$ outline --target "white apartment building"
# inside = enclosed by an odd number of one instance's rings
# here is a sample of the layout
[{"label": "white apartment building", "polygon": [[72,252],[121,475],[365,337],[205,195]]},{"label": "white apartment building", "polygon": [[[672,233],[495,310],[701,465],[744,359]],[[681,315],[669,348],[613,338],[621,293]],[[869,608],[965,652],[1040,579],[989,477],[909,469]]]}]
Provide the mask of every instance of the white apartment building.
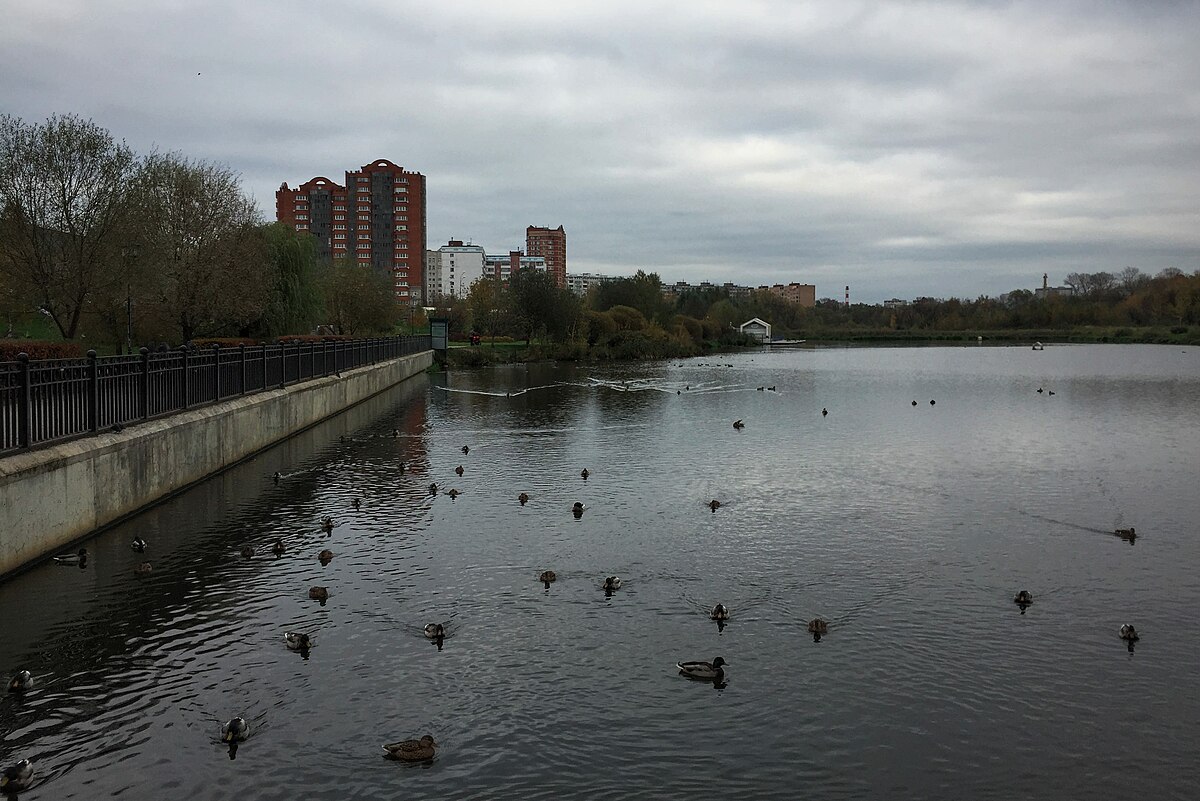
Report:
[{"label": "white apartment building", "polygon": [[620,277],[596,274],[584,273],[568,273],[566,276],[567,288],[576,295],[582,296],[586,296],[591,288],[600,284],[616,280]]},{"label": "white apartment building", "polygon": [[426,283],[427,297],[432,299],[449,296],[464,299],[469,293],[471,285],[484,275],[485,252],[482,246],[471,244],[466,244],[459,240],[450,240],[447,244],[434,251],[428,251],[426,261]]}]

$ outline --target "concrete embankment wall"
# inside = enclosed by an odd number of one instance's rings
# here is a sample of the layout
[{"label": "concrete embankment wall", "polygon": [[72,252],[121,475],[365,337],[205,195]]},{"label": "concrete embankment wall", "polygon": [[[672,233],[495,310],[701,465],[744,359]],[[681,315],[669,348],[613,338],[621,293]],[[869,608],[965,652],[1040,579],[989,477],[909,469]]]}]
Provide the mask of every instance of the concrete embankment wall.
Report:
[{"label": "concrete embankment wall", "polygon": [[129,427],[118,433],[106,433],[0,459],[0,576],[34,561],[273,445],[428,368],[433,362],[432,350],[328,377],[232,400]]}]

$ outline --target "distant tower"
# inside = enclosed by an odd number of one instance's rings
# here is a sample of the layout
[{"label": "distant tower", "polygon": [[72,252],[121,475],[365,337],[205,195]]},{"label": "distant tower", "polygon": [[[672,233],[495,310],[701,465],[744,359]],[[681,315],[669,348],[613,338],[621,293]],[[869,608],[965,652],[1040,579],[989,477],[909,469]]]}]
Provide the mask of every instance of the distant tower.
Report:
[{"label": "distant tower", "polygon": [[556,285],[561,288],[566,288],[566,236],[564,228],[561,224],[555,230],[547,227],[528,226],[526,233],[526,251],[529,256],[540,256],[545,259],[546,271],[554,280]]},{"label": "distant tower", "polygon": [[850,304],[850,288],[847,284],[845,287],[845,306],[848,308]]}]

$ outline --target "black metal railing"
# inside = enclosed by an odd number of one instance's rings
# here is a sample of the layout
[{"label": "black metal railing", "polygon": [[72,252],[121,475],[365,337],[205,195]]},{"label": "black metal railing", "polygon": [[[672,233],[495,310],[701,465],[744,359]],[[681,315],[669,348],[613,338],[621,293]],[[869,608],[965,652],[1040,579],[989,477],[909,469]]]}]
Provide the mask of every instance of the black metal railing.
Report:
[{"label": "black metal railing", "polygon": [[139,355],[100,357],[90,350],[86,358],[32,361],[22,353],[15,362],[0,362],[0,455],[119,427],[236,397],[281,387],[431,349],[429,335],[372,339],[323,341],[253,346],[197,348],[185,347],[172,351],[151,352],[143,348]]}]

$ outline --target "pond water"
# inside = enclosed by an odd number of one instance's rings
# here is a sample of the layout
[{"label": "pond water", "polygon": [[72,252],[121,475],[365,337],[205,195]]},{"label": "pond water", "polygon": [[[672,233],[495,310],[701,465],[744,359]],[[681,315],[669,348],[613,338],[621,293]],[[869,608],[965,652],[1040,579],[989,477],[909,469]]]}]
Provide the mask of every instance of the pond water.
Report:
[{"label": "pond water", "polygon": [[[606,367],[532,364],[418,377],[84,543],[93,556],[83,569],[45,563],[0,585],[0,670],[32,670],[35,689],[0,699],[0,760],[35,759],[36,781],[21,799],[358,799],[802,797],[829,798],[1193,797],[1199,784],[1200,688],[1196,673],[1200,627],[1200,349],[1162,346],[1051,346],[1041,353],[1018,347],[816,348]],[[379,745],[430,733],[440,746],[432,763],[388,761]],[[676,660],[726,660],[723,686],[679,677]],[[221,721],[244,715],[251,735],[233,755],[218,741]],[[315,646],[304,655],[286,649],[285,631],[310,632]],[[421,630],[434,620],[448,627],[440,650]],[[733,615],[720,631],[707,610],[720,601]],[[1142,634],[1132,650],[1117,634],[1128,621]],[[815,616],[829,622],[819,643],[806,630]],[[624,585],[607,597],[600,583],[619,575]],[[312,585],[328,587],[327,603],[307,598]],[[1012,600],[1021,588],[1035,600],[1023,611]],[[536,578],[546,568],[558,574],[548,591]],[[1130,526],[1139,534],[1131,544],[1111,532]],[[129,549],[135,535],[150,543],[144,556]]]}]

